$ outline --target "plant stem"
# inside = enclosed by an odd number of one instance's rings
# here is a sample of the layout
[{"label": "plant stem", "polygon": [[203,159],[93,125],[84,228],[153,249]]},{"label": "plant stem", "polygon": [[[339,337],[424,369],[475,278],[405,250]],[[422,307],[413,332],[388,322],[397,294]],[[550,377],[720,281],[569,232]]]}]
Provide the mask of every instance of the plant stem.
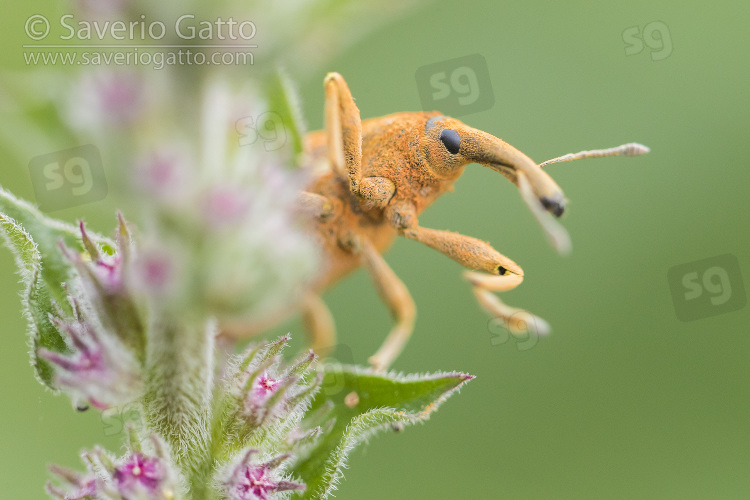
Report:
[{"label": "plant stem", "polygon": [[196,490],[204,490],[206,486],[199,480],[201,465],[207,461],[211,400],[214,371],[215,326],[210,322],[192,322],[171,319],[152,324],[147,355],[147,390],[145,398],[145,414],[151,428],[159,433],[170,446],[174,459],[188,479],[194,498],[203,498]]}]

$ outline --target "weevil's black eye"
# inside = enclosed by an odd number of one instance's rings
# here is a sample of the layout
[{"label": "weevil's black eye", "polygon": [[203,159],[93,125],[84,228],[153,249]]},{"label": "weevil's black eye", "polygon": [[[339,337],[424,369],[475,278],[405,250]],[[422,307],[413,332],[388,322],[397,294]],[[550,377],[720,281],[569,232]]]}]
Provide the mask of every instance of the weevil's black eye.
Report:
[{"label": "weevil's black eye", "polygon": [[451,154],[458,154],[460,147],[461,139],[459,135],[455,130],[449,129],[444,129],[440,135],[440,139],[443,144],[446,148]]}]

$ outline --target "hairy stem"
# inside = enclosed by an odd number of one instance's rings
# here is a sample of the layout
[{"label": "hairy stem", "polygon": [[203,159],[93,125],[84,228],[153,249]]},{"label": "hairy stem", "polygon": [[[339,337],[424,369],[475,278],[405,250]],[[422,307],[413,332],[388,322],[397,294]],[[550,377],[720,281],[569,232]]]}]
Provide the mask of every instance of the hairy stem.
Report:
[{"label": "hairy stem", "polygon": [[[170,446],[175,460],[192,483],[201,464],[205,462],[208,448],[211,396],[211,389],[213,384],[215,329],[211,322],[192,324],[174,320],[160,322],[152,326],[147,356],[147,392],[145,398],[145,412],[149,426],[160,434]],[[191,489],[195,489],[196,485],[191,483]]]}]

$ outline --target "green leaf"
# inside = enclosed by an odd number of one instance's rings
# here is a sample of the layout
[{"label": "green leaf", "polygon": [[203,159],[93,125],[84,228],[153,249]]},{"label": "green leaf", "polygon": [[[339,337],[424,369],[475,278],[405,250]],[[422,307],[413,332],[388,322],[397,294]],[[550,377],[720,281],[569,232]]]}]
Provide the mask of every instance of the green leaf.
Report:
[{"label": "green leaf", "polygon": [[[83,251],[80,234],[75,226],[45,216],[31,204],[14,196],[0,187],[0,212],[13,220],[31,236],[38,247],[38,253],[41,259],[41,277],[48,288],[48,293],[63,307],[67,306],[65,292],[61,284],[67,281],[72,267],[60,250],[58,242],[62,241],[66,246],[77,251]],[[114,244],[110,240],[95,234],[90,234],[93,240],[110,248],[114,248]]]},{"label": "green leaf", "polygon": [[336,419],[332,430],[319,441],[310,454],[293,468],[292,473],[308,484],[303,499],[322,499],[328,497],[335,488],[351,450],[374,433],[387,428],[401,430],[404,426],[427,419],[433,411],[463,384],[475,377],[460,373],[440,373],[428,375],[412,375],[404,377],[393,374],[378,374],[354,366],[329,365],[324,368],[323,388],[311,405],[311,412],[330,401],[334,404],[328,418]]},{"label": "green leaf", "polygon": [[303,151],[303,140],[306,129],[302,115],[300,101],[296,90],[291,81],[282,70],[277,70],[271,77],[267,86],[267,93],[269,105],[269,110],[279,115],[290,139],[292,151],[296,160]]},{"label": "green leaf", "polygon": [[40,348],[62,353],[69,351],[67,345],[55,326],[51,323],[49,317],[55,310],[47,287],[42,278],[42,258],[36,244],[29,234],[15,221],[6,215],[0,213],[0,230],[7,246],[13,250],[15,255],[25,288],[22,294],[22,303],[24,311],[29,323],[29,341],[31,362],[38,380],[44,385],[54,390],[53,382],[54,374],[52,367],[45,360],[40,358],[37,353]]}]

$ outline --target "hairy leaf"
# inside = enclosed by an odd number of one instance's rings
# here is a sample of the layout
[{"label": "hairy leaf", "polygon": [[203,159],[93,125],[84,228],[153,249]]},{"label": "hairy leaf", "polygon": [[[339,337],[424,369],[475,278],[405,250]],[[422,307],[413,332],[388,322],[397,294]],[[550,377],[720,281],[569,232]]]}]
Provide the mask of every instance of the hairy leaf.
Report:
[{"label": "hairy leaf", "polygon": [[22,294],[22,305],[29,324],[28,332],[31,362],[38,380],[44,385],[53,389],[53,370],[46,361],[38,356],[38,349],[43,348],[57,352],[68,352],[67,345],[55,326],[51,322],[49,317],[54,311],[48,288],[42,278],[42,258],[36,244],[29,234],[15,221],[6,215],[0,213],[0,230],[8,247],[13,250],[20,272],[24,286]]},{"label": "hairy leaf", "polygon": [[303,497],[307,499],[320,499],[328,497],[335,488],[342,475],[341,469],[345,466],[347,458],[352,449],[377,431],[389,428],[400,431],[404,426],[427,419],[432,412],[456,390],[474,376],[460,373],[441,373],[426,375],[411,375],[405,377],[393,374],[376,374],[371,371],[351,366],[329,365],[324,368],[323,388],[313,402],[311,410],[333,402],[328,418],[335,420],[332,430],[318,442],[307,457],[297,463],[292,472],[306,481],[307,489]]}]

